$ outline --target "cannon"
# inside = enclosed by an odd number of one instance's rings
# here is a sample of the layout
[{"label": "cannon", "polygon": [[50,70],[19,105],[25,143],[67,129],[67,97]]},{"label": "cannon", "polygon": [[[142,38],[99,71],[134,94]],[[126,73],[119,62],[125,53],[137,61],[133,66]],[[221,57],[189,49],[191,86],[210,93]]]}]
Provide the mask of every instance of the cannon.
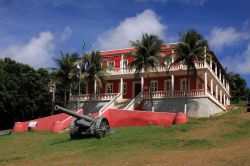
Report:
[{"label": "cannon", "polygon": [[76,113],[72,111],[57,105],[55,106],[55,110],[59,110],[64,113],[76,118],[70,125],[69,130],[71,139],[82,138],[80,137],[89,136],[96,136],[97,138],[101,138],[109,134],[110,132],[110,126],[107,118],[103,117],[93,117]]}]

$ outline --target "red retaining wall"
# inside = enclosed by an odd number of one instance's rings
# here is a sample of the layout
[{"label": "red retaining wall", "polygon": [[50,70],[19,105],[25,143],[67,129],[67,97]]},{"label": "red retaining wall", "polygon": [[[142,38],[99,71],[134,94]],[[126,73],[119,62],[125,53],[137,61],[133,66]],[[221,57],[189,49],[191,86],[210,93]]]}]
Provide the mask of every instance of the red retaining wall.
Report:
[{"label": "red retaining wall", "polygon": [[[53,126],[56,121],[59,121],[63,123],[63,125],[62,129],[66,129],[72,121],[73,117],[70,116],[66,114],[62,113],[63,114],[59,114],[50,116],[37,119],[31,120],[32,121],[37,121],[37,126],[32,129],[33,130],[51,130]],[[27,122],[23,122],[18,123],[20,126],[20,123],[23,125],[23,131],[28,131],[28,125],[30,121],[25,121]],[[76,112],[83,115],[83,110],[81,109]],[[15,125],[14,127],[14,131],[15,131]],[[16,125],[17,123],[15,124]]]},{"label": "red retaining wall", "polygon": [[[108,109],[102,116],[106,117],[109,121],[111,127],[116,127],[137,126],[146,126],[150,125],[165,126],[170,126],[173,124],[176,117],[176,113],[164,112],[152,112],[135,110],[133,111],[128,110]],[[32,120],[33,121],[38,121],[37,126],[32,130],[52,130],[52,132],[59,132],[69,127],[69,125],[73,119],[74,118],[70,116],[65,114],[57,114],[59,115],[55,115],[38,119]],[[15,123],[19,126],[15,126],[14,129],[19,129],[20,127],[20,131],[27,131],[28,129],[28,125],[30,121],[26,121],[28,122]],[[77,113],[82,114],[83,114],[83,110],[82,109],[77,111]],[[186,123],[182,120],[183,115],[181,114],[182,116],[180,117],[181,123]],[[97,113],[90,115],[93,116],[98,116],[98,113]],[[19,127],[21,123],[23,126]]]},{"label": "red retaining wall", "polygon": [[[102,116],[106,117],[109,121],[111,127],[116,127],[135,126],[144,126],[153,125],[166,126],[170,126],[172,125],[176,115],[176,113],[162,112],[153,112],[134,110],[136,111],[124,110],[110,109],[106,111]],[[97,114],[93,114],[92,116],[97,116]]]}]

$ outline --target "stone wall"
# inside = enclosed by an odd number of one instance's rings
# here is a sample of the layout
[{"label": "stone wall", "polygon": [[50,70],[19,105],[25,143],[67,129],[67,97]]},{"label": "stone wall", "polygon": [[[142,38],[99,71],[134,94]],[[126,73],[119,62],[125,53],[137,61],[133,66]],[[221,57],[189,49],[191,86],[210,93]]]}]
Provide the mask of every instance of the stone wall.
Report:
[{"label": "stone wall", "polygon": [[[188,98],[187,101],[187,112],[188,116],[193,117],[209,117],[212,115],[219,113],[223,111],[224,110],[217,105],[211,100],[207,97],[201,97],[199,98]],[[154,104],[155,112],[184,112],[184,104],[185,102],[184,98],[167,98],[163,99],[154,99]],[[143,110],[147,111],[151,111],[151,104],[150,100],[144,100],[143,107],[142,105]]]},{"label": "stone wall", "polygon": [[[83,101],[85,102],[80,102],[80,108],[83,108],[84,110],[84,114],[87,115],[90,113],[96,113],[105,105],[110,101],[94,101],[88,102],[90,101]],[[69,109],[76,108],[77,108],[77,102],[71,102],[68,107]]]}]

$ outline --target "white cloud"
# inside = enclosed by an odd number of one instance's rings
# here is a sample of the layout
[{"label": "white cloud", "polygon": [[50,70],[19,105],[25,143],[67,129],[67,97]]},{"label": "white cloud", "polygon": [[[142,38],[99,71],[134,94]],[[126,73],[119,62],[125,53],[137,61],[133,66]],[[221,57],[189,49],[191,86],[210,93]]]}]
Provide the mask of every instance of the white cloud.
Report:
[{"label": "white cloud", "polygon": [[250,74],[250,43],[249,43],[246,50],[243,53],[235,55],[235,56],[228,58],[226,58],[224,62],[225,66],[226,66],[233,71],[238,73],[245,74]]},{"label": "white cloud", "polygon": [[25,63],[30,65],[36,68],[43,67],[49,67],[52,60],[52,58],[51,60],[52,54],[55,50],[55,46],[54,37],[52,33],[48,31],[44,32],[41,32],[38,36],[32,37],[28,43],[23,45],[12,45],[8,47],[0,52],[0,58],[9,57],[19,62]]},{"label": "white cloud", "polygon": [[223,28],[219,27],[215,27],[211,32],[209,37],[208,38],[210,46],[218,51],[221,51],[225,46],[229,46],[241,40],[243,40],[250,39],[250,33],[248,32],[238,32],[232,27]]},{"label": "white cloud", "polygon": [[134,17],[127,18],[121,22],[118,26],[109,30],[105,32],[97,38],[97,47],[102,50],[109,49],[117,49],[121,48],[130,47],[130,45],[129,41],[134,40],[140,39],[142,34],[142,32],[156,35],[163,39],[164,39],[164,30],[166,29],[166,25],[163,25],[160,21],[160,19],[155,12],[149,9],[148,9],[143,12],[139,14],[138,14]]},{"label": "white cloud", "polygon": [[176,2],[188,4],[195,5],[202,5],[207,1],[205,0],[136,0],[134,1],[141,2],[155,2],[166,3],[172,1],[172,2]]},{"label": "white cloud", "polygon": [[60,40],[62,42],[66,41],[71,35],[72,33],[72,29],[69,27],[65,27],[64,31],[61,33]]}]

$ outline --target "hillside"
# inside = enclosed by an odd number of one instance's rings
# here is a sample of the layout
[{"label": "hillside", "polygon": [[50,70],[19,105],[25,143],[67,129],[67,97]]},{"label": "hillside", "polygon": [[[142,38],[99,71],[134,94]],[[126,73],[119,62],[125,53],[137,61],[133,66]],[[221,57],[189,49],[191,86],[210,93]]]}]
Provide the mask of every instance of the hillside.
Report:
[{"label": "hillside", "polygon": [[67,132],[60,134],[52,134],[49,132],[35,132],[17,133],[7,136],[0,137],[0,165],[64,165],[127,165],[131,166],[144,165],[204,165],[223,165],[250,165],[250,113],[246,113],[243,109],[239,107],[218,117],[194,119],[196,120],[190,120],[188,124],[170,127],[156,127],[152,126],[144,127],[139,127],[117,128],[115,133],[103,139],[92,138],[76,140],[70,140]]}]

